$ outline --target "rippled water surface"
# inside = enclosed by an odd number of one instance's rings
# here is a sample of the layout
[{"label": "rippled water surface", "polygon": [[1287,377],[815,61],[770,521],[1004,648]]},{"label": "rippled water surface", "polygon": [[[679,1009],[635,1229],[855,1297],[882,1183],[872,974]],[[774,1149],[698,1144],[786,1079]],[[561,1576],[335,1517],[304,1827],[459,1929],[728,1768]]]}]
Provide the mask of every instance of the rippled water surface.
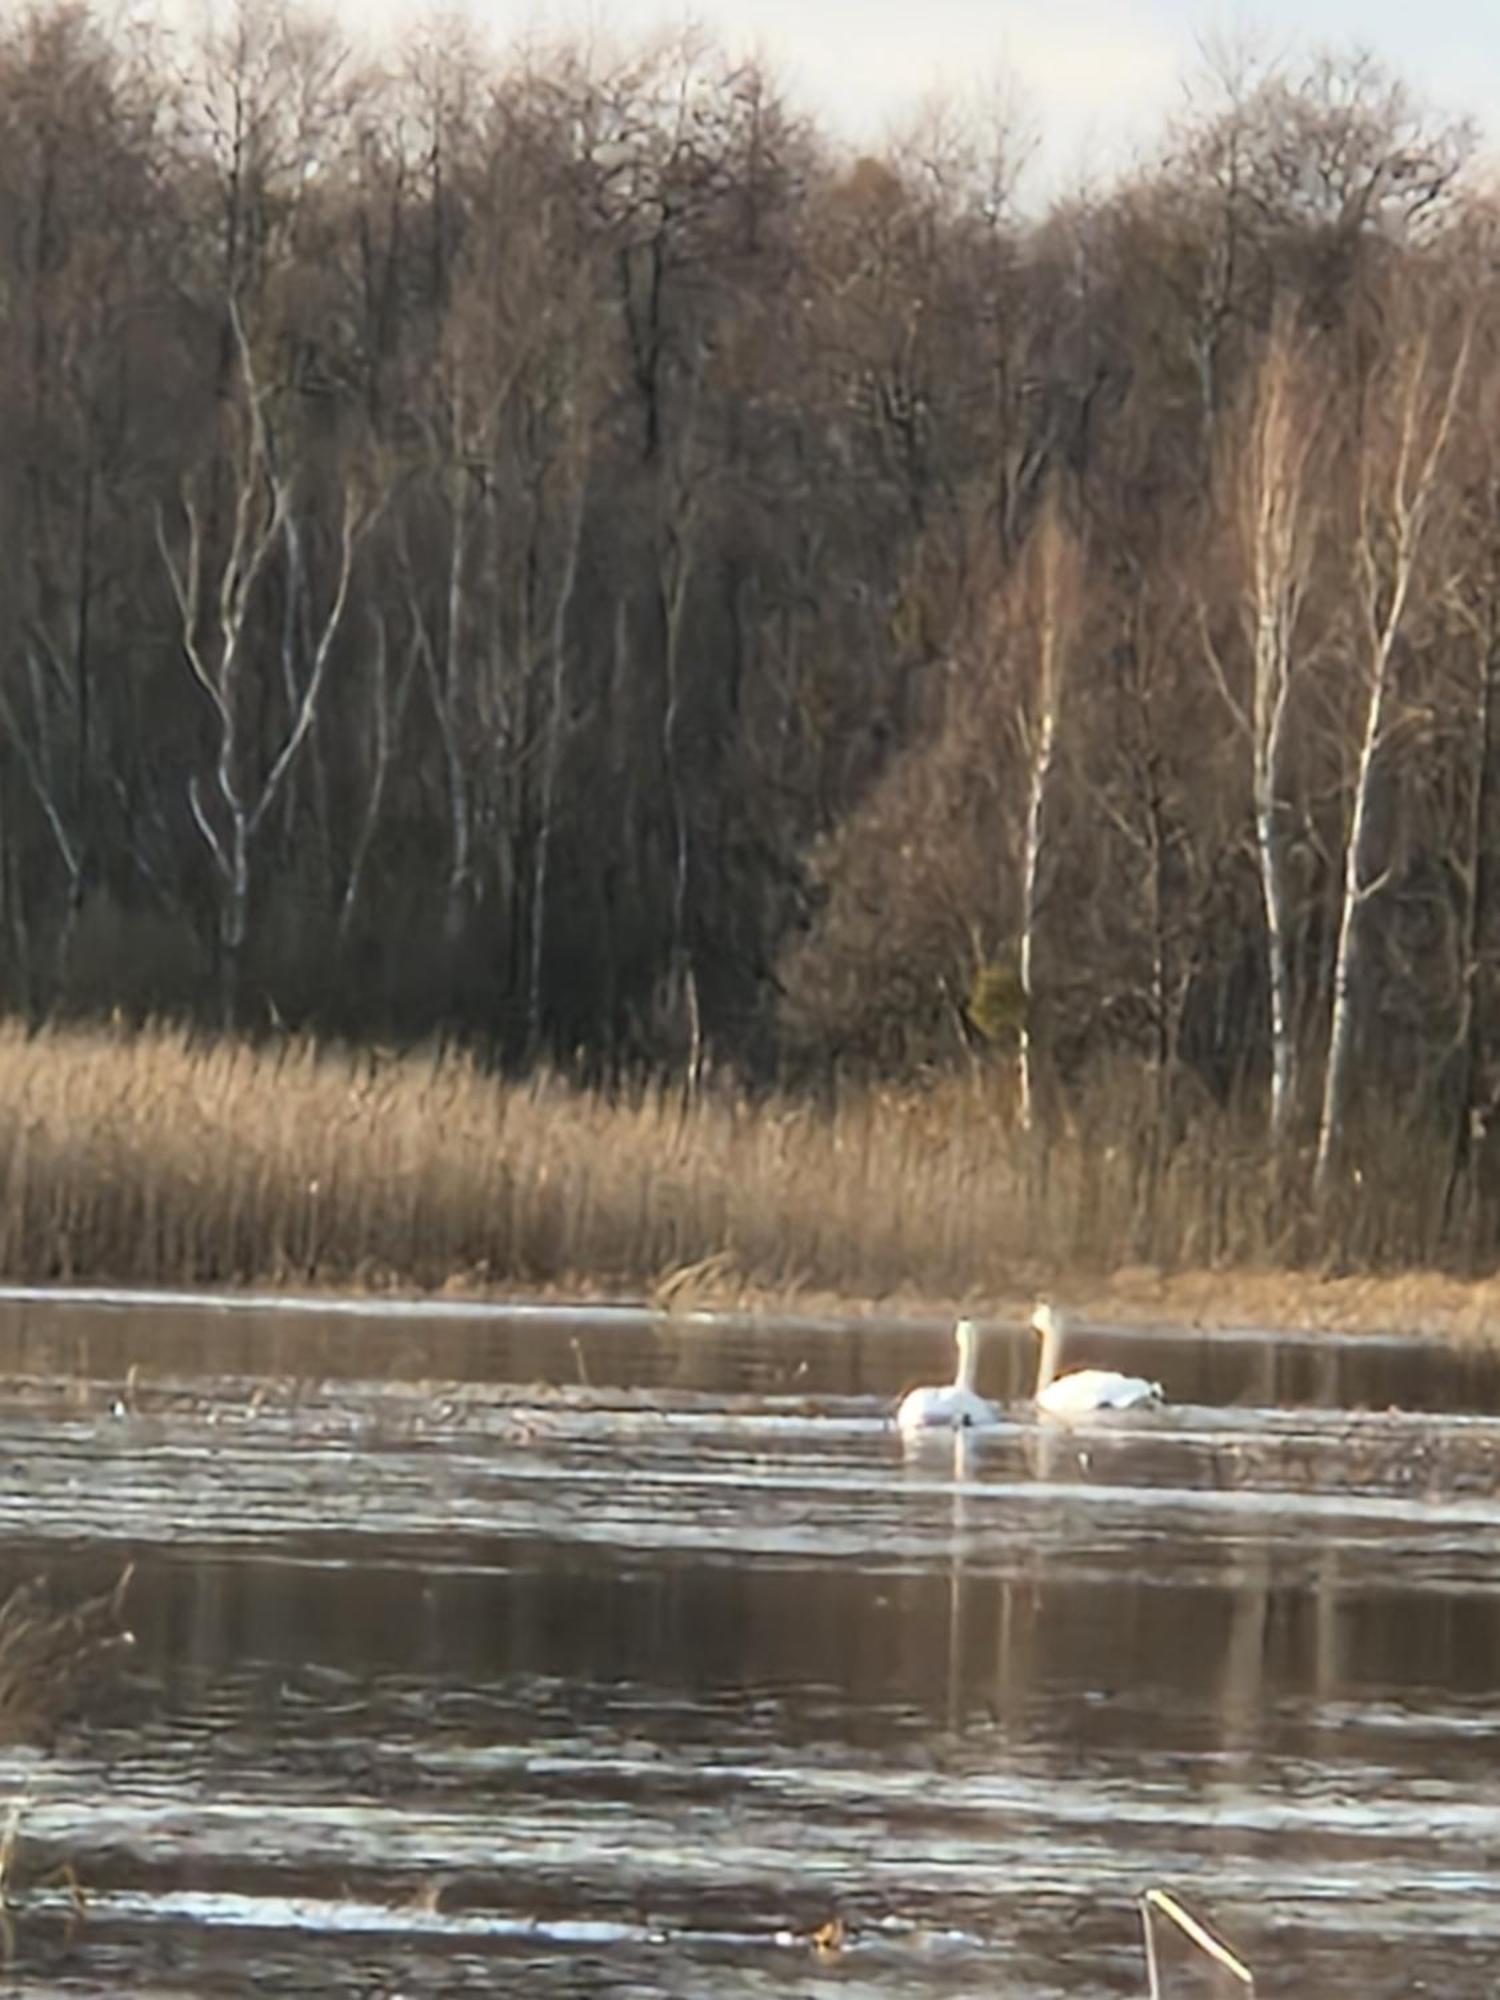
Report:
[{"label": "rippled water surface", "polygon": [[[1026,1414],[1028,1337],[998,1325],[987,1336],[980,1386],[1014,1410],[995,1434],[904,1452],[886,1417],[900,1388],[950,1371],[944,1329],[549,1310],[363,1309],[12,1294],[0,1302],[0,1589],[45,1572],[61,1602],[106,1588],[133,1561],[127,1613],[138,1642],[49,1743],[0,1746],[0,1810],[16,1812],[9,1992],[459,1995],[1143,1996],[1137,1897],[1161,1884],[1210,1917],[1255,1969],[1258,1993],[1314,2000],[1486,1996],[1500,1986],[1500,1499],[1500,1357],[1405,1342],[1082,1330],[1070,1355],[1159,1375],[1173,1407],[1084,1432],[1039,1429]],[[1221,1992],[1174,1958],[1164,1995]]]}]

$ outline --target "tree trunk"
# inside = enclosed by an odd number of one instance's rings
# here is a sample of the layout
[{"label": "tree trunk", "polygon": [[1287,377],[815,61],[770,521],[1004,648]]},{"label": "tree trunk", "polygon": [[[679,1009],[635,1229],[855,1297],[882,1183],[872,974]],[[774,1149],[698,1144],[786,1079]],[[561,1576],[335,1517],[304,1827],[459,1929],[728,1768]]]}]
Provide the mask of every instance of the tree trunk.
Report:
[{"label": "tree trunk", "polygon": [[1477,1087],[1485,1072],[1484,1014],[1480,1002],[1484,927],[1490,899],[1490,849],[1484,835],[1491,815],[1496,760],[1500,748],[1500,636],[1491,625],[1485,630],[1480,659],[1474,721],[1474,752],[1464,854],[1458,870],[1466,892],[1463,915],[1458,1017],[1453,1038],[1459,1067],[1449,1168],[1444,1191],[1441,1222],[1447,1231],[1460,1184],[1469,1169],[1483,1113]]},{"label": "tree trunk", "polygon": [[1035,1091],[1032,1016],[1034,993],[1033,966],[1040,897],[1039,881],[1044,827],[1043,815],[1055,757],[1056,727],[1055,693],[1044,674],[1041,713],[1034,728],[1036,738],[1030,765],[1022,869],[1022,907],[1019,954],[1021,1009],[1017,1056],[1019,1116],[1023,1131],[1032,1131],[1035,1111]]},{"label": "tree trunk", "polygon": [[468,471],[458,462],[451,473],[452,522],[442,683],[435,692],[449,781],[450,859],[444,906],[444,938],[451,949],[462,936],[471,866],[470,801],[462,749],[459,701],[463,662],[462,637],[466,623],[466,569],[468,534]]},{"label": "tree trunk", "polygon": [[1370,422],[1364,435],[1364,457],[1359,469],[1359,532],[1354,553],[1369,647],[1367,707],[1357,766],[1332,983],[1332,1015],[1314,1177],[1314,1196],[1320,1203],[1329,1192],[1343,1153],[1352,1085],[1355,981],[1366,909],[1385,879],[1372,873],[1372,793],[1393,692],[1396,647],[1413,591],[1429,513],[1467,368],[1472,330],[1466,323],[1446,372],[1434,367],[1430,331],[1425,326],[1396,357],[1394,382],[1375,382],[1372,420],[1394,402],[1398,418],[1391,434],[1383,438]]},{"label": "tree trunk", "polygon": [[1015,642],[1023,645],[1034,631],[1037,649],[1034,687],[1030,703],[1027,807],[1023,834],[1018,969],[1021,1003],[1017,1056],[1018,1110],[1022,1131],[1032,1131],[1036,1112],[1035,1047],[1034,1043],[1035,955],[1043,895],[1043,872],[1047,806],[1055,769],[1059,715],[1064,688],[1067,651],[1080,583],[1077,546],[1051,502],[1034,530],[1035,545],[1023,558],[1029,567]]},{"label": "tree trunk", "polygon": [[1320,1201],[1327,1195],[1335,1168],[1342,1155],[1352,1074],[1355,982],[1364,908],[1381,883],[1368,874],[1370,802],[1387,694],[1388,670],[1384,664],[1373,676],[1356,777],[1352,823],[1346,845],[1342,897],[1333,969],[1331,1022],[1314,1173],[1314,1193]]},{"label": "tree trunk", "polygon": [[1270,1003],[1272,1084],[1270,1132],[1273,1151],[1278,1161],[1284,1158],[1296,1108],[1295,1032],[1293,1023],[1289,957],[1289,922],[1275,784],[1269,773],[1257,773],[1255,811],[1256,855],[1266,925],[1268,986]]},{"label": "tree trunk", "polygon": [[587,487],[586,467],[580,476],[577,499],[570,515],[564,573],[554,605],[548,703],[531,896],[527,1008],[527,1045],[533,1057],[540,1045],[542,1006],[542,972],[549,865],[563,727],[567,626],[576,590]]}]

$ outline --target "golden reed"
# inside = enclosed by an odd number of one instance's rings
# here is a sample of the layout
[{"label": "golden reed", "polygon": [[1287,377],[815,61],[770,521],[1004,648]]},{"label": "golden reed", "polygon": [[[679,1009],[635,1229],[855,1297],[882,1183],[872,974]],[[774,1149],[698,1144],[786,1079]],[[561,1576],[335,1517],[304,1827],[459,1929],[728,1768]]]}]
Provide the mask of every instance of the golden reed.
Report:
[{"label": "golden reed", "polygon": [[[1020,1287],[1051,1270],[1268,1268],[1307,1258],[1287,1234],[1306,1207],[1275,1198],[1252,1122],[1204,1111],[1165,1150],[1130,1079],[1094,1094],[1047,1143],[1018,1134],[1000,1080],[979,1074],[920,1087],[851,1089],[834,1104],[709,1092],[690,1104],[668,1083],[600,1094],[551,1073],[505,1081],[460,1052],[392,1054],[290,1041],[267,1046],[167,1028],[28,1031],[0,1025],[0,1277],[146,1283],[310,1282],[337,1285],[579,1287],[673,1294],[675,1275],[701,1269],[714,1292],[958,1295]],[[1316,1255],[1346,1254],[1367,1265],[1431,1258],[1443,1226],[1432,1197],[1416,1197],[1411,1139],[1399,1150],[1406,1186],[1368,1190]]]}]

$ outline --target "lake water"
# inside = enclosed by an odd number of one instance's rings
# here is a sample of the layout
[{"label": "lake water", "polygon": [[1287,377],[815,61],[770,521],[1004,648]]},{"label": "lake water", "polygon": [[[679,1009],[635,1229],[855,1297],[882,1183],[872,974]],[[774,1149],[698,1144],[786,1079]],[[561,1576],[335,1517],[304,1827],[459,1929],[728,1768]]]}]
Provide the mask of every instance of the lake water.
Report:
[{"label": "lake water", "polygon": [[[1086,1434],[1039,1429],[1024,1412],[1032,1344],[1014,1327],[987,1336],[980,1386],[1017,1407],[998,1433],[905,1453],[885,1414],[901,1387],[951,1372],[945,1328],[561,1311],[383,1310],[12,1295],[0,1303],[0,1588],[45,1572],[59,1602],[105,1589],[134,1561],[127,1613],[138,1642],[51,1743],[0,1746],[0,1812],[17,1809],[9,1992],[573,1996],[1143,1996],[1137,1897],[1161,1885],[1211,1921],[1254,1967],[1260,1995],[1490,1997],[1500,1982],[1500,1355],[1400,1341],[1084,1330],[1069,1355],[1160,1376],[1174,1406]],[[1224,1991],[1175,1958],[1163,1973],[1167,1998]]]}]

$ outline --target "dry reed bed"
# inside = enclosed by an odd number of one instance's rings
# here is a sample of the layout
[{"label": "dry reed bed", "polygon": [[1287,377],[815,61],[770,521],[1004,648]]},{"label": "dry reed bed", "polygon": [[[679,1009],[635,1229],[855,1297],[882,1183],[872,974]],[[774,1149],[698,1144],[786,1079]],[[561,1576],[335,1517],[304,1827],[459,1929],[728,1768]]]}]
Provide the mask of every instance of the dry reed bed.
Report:
[{"label": "dry reed bed", "polygon": [[1055,1269],[1104,1271],[1144,1261],[1162,1269],[1276,1261],[1262,1161],[1223,1121],[1201,1124],[1159,1165],[1126,1110],[1107,1111],[1043,1149],[1022,1145],[993,1089],[980,1077],[919,1092],[867,1091],[831,1108],[712,1095],[688,1106],[667,1086],[601,1097],[546,1074],[518,1084],[494,1078],[461,1054],[405,1055],[203,1039],[175,1030],[27,1032],[0,1026],[0,1272],[12,1278],[174,1283],[266,1280],[438,1286],[446,1282],[646,1288],[709,1259],[724,1289],[947,1296],[1015,1287]]}]

